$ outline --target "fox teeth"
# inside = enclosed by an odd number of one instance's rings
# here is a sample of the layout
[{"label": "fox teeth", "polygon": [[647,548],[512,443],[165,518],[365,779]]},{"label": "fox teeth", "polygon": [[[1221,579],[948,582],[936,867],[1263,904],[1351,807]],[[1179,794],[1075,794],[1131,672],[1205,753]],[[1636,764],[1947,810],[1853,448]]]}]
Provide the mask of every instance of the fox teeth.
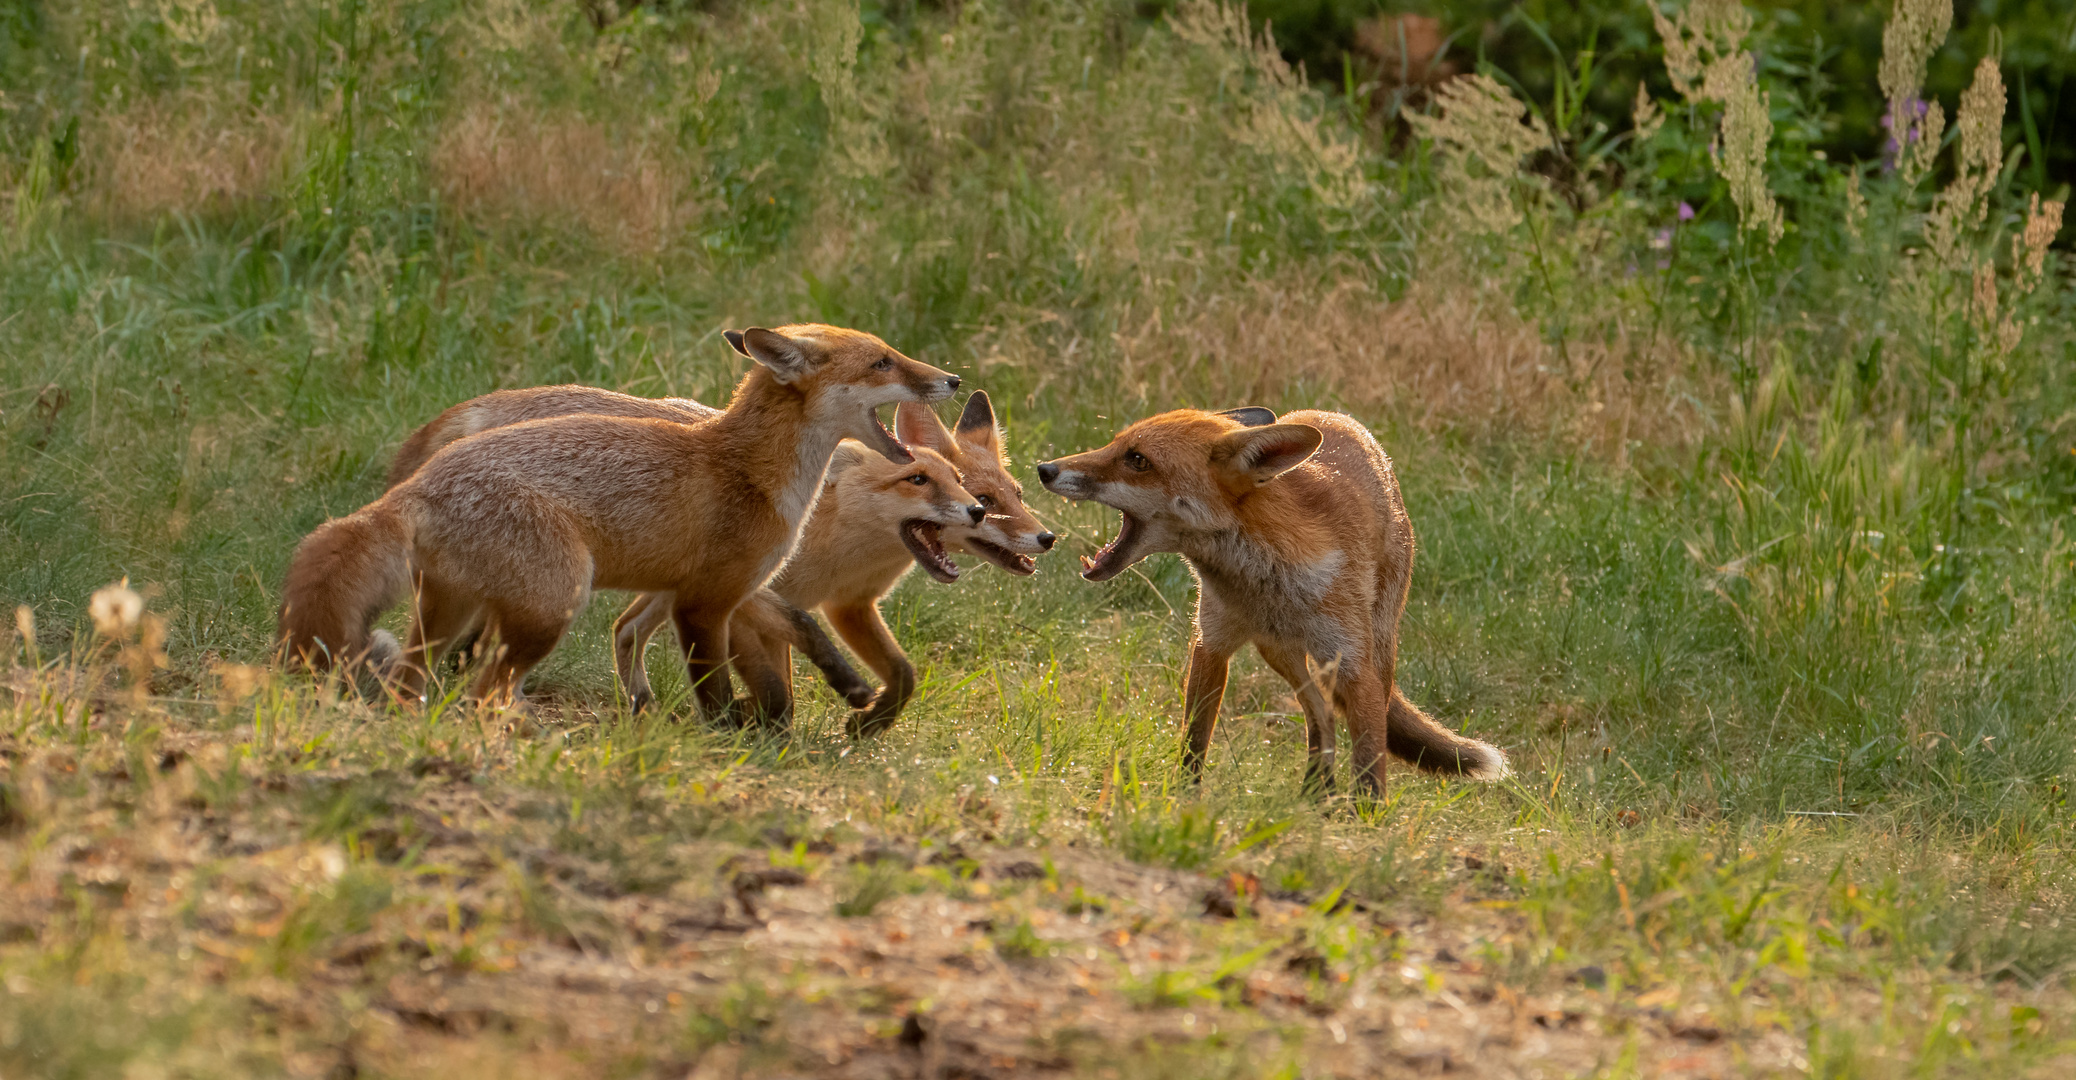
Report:
[{"label": "fox teeth", "polygon": [[1079,556],[1083,570],[1091,569],[1096,565],[1093,559],[1086,555]]}]

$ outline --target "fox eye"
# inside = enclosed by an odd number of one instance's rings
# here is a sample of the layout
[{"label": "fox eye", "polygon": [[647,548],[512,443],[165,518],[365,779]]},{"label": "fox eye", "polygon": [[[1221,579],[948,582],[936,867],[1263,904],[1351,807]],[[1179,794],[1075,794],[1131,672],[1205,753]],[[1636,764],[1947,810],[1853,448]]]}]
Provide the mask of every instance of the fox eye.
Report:
[{"label": "fox eye", "polygon": [[893,365],[891,357],[883,356],[871,366],[877,371],[885,371],[890,370]]},{"label": "fox eye", "polygon": [[908,477],[908,482],[918,486],[923,486],[929,484],[929,477],[925,474],[919,473]]},{"label": "fox eye", "polygon": [[1136,472],[1148,471],[1152,467],[1149,460],[1137,450],[1129,450],[1123,457],[1123,461],[1126,466]]},{"label": "fox eye", "polygon": [[979,505],[985,508],[992,508],[996,505],[996,501],[992,496],[985,494],[976,495],[976,500]]}]

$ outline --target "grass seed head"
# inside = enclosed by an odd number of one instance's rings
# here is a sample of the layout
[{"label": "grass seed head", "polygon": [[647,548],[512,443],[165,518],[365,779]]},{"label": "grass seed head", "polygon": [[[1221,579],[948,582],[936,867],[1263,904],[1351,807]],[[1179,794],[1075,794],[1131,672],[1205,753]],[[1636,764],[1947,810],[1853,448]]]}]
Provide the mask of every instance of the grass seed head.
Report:
[{"label": "grass seed head", "polygon": [[1778,243],[1784,232],[1784,215],[1768,187],[1766,167],[1768,150],[1773,128],[1770,113],[1770,96],[1758,89],[1752,56],[1741,52],[1711,66],[1711,94],[1718,94],[1726,107],[1719,133],[1711,148],[1712,159],[1729,186],[1744,229],[1764,232],[1770,244]]},{"label": "grass seed head", "polygon": [[1640,143],[1650,140],[1663,125],[1664,115],[1650,96],[1646,84],[1639,79],[1632,115],[1635,142]]},{"label": "grass seed head", "polygon": [[1533,183],[1538,179],[1520,168],[1527,157],[1551,146],[1551,138],[1540,118],[1529,116],[1527,107],[1495,80],[1483,75],[1470,75],[1446,82],[1438,91],[1439,111],[1433,116],[1409,114],[1407,118],[1418,135],[1433,140],[1440,152],[1446,187],[1460,194],[1453,204],[1456,218],[1476,233],[1495,236],[1511,229],[1523,219],[1512,193],[1516,181]]},{"label": "grass seed head", "polygon": [[1897,150],[1896,165],[1906,185],[1914,182],[1928,171],[1939,146],[1944,124],[1944,113],[1938,103],[1922,101],[1919,96],[1924,81],[1928,59],[1946,39],[1952,23],[1952,0],[1898,0],[1883,35],[1883,55],[1877,72],[1881,88],[1889,103],[1891,137]]},{"label": "grass seed head", "polygon": [[115,639],[127,638],[136,627],[143,612],[144,604],[142,596],[129,588],[127,576],[119,582],[102,588],[93,593],[90,599],[88,611],[97,633],[104,638]]},{"label": "grass seed head", "polygon": [[1711,95],[1710,83],[1720,62],[1737,54],[1751,27],[1751,17],[1738,0],[1697,0],[1676,17],[1669,19],[1653,6],[1652,17],[1663,44],[1668,75],[1677,91],[1691,102],[1723,99]]},{"label": "grass seed head", "polygon": [[2063,201],[2049,200],[2044,202],[2036,191],[2031,197],[2023,230],[2013,237],[2013,265],[2025,291],[2030,292],[2044,276],[2045,261],[2050,246],[2061,228],[2064,206]]}]

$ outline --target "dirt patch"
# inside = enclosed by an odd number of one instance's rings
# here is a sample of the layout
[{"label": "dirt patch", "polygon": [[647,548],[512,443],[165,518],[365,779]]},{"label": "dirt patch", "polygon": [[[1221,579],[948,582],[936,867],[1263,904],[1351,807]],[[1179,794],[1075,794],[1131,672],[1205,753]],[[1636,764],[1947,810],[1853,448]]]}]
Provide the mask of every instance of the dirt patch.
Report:
[{"label": "dirt patch", "polygon": [[1779,1026],[1720,1015],[1670,989],[1613,987],[1604,972],[1511,972],[1505,959],[1524,930],[1511,914],[1477,903],[1475,875],[1443,921],[1352,898],[1276,893],[1239,874],[1202,875],[1134,864],[1080,845],[1035,849],[829,829],[811,836],[709,820],[693,833],[627,836],[627,843],[656,845],[639,861],[586,847],[536,794],[504,786],[497,770],[452,754],[419,756],[398,769],[238,772],[236,752],[190,731],[138,750],[134,767],[102,755],[16,746],[16,775],[37,777],[26,811],[53,827],[0,837],[0,852],[19,872],[2,887],[0,960],[78,944],[82,905],[95,925],[127,942],[134,968],[219,989],[241,1014],[269,1017],[297,1074],[511,1067],[582,1076],[633,1066],[671,1076],[1000,1077],[1139,1075],[1132,1060],[1302,1061],[1307,1075],[1352,1077],[1421,1072],[1503,1076],[1582,1074],[1629,1052],[1654,1075],[1722,1076],[1736,1067],[1798,1068],[1801,1040]]}]

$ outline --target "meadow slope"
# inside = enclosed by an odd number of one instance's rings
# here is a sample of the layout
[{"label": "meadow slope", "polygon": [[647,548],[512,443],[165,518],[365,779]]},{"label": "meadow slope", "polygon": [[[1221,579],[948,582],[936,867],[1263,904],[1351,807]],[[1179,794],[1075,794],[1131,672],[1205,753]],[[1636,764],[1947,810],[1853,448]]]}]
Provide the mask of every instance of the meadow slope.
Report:
[{"label": "meadow slope", "polygon": [[[1630,120],[1614,127],[1580,103],[1637,93],[1582,52],[1377,104],[1380,82],[1307,80],[1237,7],[1044,0],[1017,4],[280,2],[94,0],[0,14],[0,601],[16,615],[0,633],[0,1075],[1165,1076],[2065,1076],[2076,1063],[2076,727],[2076,349],[2057,180],[2022,151],[2027,90],[1946,35],[1935,0],[1899,3],[1882,90],[1917,116],[1879,160],[1830,152],[1823,53],[1789,16],[1700,2],[1622,58],[1651,68]],[[531,715],[482,714],[447,680],[425,710],[381,706],[274,666],[269,640],[288,552],[316,524],[375,498],[394,447],[447,405],[496,388],[568,381],[719,403],[744,370],[719,331],[807,318],[861,327],[991,393],[1034,509],[1063,539],[1031,580],[973,566],[957,585],[905,580],[885,611],[923,676],[917,701],[885,737],[847,740],[842,705],[801,668],[802,710],[785,738],[695,723],[677,665],[651,653],[661,708],[630,717],[612,682],[605,596],[530,681]],[[1202,786],[1182,780],[1178,715],[1194,586],[1172,555],[1095,586],[1072,569],[1117,526],[1113,514],[1046,495],[1027,470],[1163,408],[1338,407],[1368,423],[1395,459],[1420,547],[1399,675],[1411,699],[1511,754],[1515,776],[1483,786],[1395,771],[1381,804],[1306,796],[1299,708],[1258,658],[1240,659]],[[1966,62],[1969,92],[1918,109],[1927,71]]]}]

